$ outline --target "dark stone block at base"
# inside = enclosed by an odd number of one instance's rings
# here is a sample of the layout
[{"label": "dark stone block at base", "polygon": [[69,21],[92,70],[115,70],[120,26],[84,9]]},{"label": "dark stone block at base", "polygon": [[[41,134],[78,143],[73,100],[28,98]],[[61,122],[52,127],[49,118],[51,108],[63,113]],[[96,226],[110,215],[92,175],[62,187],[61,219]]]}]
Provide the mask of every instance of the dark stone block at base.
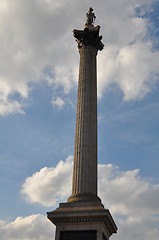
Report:
[{"label": "dark stone block at base", "polygon": [[91,230],[87,230],[89,231],[61,231],[60,234],[60,240],[97,240],[97,231]]}]

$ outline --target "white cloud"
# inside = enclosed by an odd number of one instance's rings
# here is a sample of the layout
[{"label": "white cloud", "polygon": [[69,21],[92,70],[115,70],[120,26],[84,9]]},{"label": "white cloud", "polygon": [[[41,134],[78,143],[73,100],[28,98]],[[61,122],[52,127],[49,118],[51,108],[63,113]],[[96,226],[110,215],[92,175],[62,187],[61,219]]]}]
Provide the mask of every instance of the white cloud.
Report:
[{"label": "white cloud", "polygon": [[43,205],[48,207],[51,206],[55,206],[57,205],[59,201],[63,200],[69,195],[71,187],[72,171],[72,158],[71,156],[67,158],[65,162],[61,161],[58,164],[55,168],[48,168],[46,167],[37,172],[30,177],[28,177],[23,185],[21,190],[22,194],[24,194],[28,201],[32,203],[39,203]]},{"label": "white cloud", "polygon": [[25,114],[23,110],[22,109],[21,104],[17,101],[10,100],[8,99],[4,100],[0,98],[0,115],[7,115],[15,113],[18,113]]},{"label": "white cloud", "polygon": [[54,239],[54,227],[52,223],[44,216],[37,214],[39,215],[33,215],[26,217],[19,217],[14,220],[16,221],[8,221],[8,222],[0,220],[0,232],[1,240],[19,240],[17,239],[24,240],[38,240],[36,239],[43,240],[47,239],[49,240]]},{"label": "white cloud", "polygon": [[159,52],[153,52],[152,49],[151,44],[147,43],[143,43],[139,41],[133,44],[121,47],[120,49],[116,49],[111,47],[107,50],[107,53],[102,55],[99,59],[99,77],[100,79],[98,89],[100,98],[104,92],[104,89],[110,84],[117,84],[120,89],[123,93],[124,97],[124,100],[128,101],[129,100],[133,100],[143,98],[146,94],[152,90],[152,88],[158,79],[158,65],[157,60],[159,57]]},{"label": "white cloud", "polygon": [[[65,41],[70,42],[67,36],[68,24],[67,25],[68,19],[66,19],[66,29],[64,25],[61,14],[65,17],[63,1],[59,1],[61,4],[55,4],[56,1],[32,1],[16,0],[11,2],[7,0],[0,3],[0,12],[1,16],[0,31],[0,38],[1,44],[0,49],[1,53],[0,66],[1,69],[0,74],[0,95],[4,96],[8,102],[14,93],[18,94],[22,99],[28,97],[29,90],[28,86],[30,82],[37,82],[43,80],[48,81],[48,73],[44,73],[43,71],[48,65],[54,76],[51,83],[54,87],[62,86],[67,93],[72,86],[73,78],[72,76],[74,71],[69,68],[71,61],[73,62],[71,54],[69,57],[69,47],[64,43]],[[69,38],[73,40],[71,32],[71,28]],[[6,107],[6,114],[9,113]],[[66,58],[62,57],[64,53]],[[65,66],[64,70],[61,69]],[[18,105],[21,105],[20,101]]]},{"label": "white cloud", "polygon": [[104,199],[105,204],[109,205],[112,212],[116,214],[121,214],[127,218],[132,221],[142,221],[146,217],[152,218],[150,217],[159,215],[159,208],[158,204],[159,196],[159,184],[155,185],[150,183],[145,179],[140,178],[139,174],[139,170],[134,170],[125,172],[121,172],[118,168],[115,168],[111,165],[99,165],[99,190],[101,198]]},{"label": "white cloud", "polygon": [[[1,17],[0,28],[0,50],[1,54],[0,65],[0,98],[5,97],[7,103],[6,105],[0,100],[1,111],[0,109],[0,115],[22,112],[23,104],[17,99],[18,104],[13,103],[14,99],[11,97],[17,93],[21,99],[29,97],[29,83],[34,82],[45,81],[54,88],[62,87],[65,93],[68,93],[72,87],[76,84],[78,76],[77,72],[79,56],[78,56],[76,44],[71,33],[73,28],[82,28],[85,21],[85,13],[90,6],[90,2],[69,0],[62,1],[46,0],[31,1],[19,0],[10,1],[8,0],[1,0],[0,5],[0,13]],[[123,93],[125,100],[133,100],[144,97],[146,93],[151,90],[151,85],[155,84],[155,76],[159,73],[158,52],[151,51],[152,40],[148,32],[148,27],[152,24],[142,17],[137,17],[135,9],[139,7],[142,12],[151,11],[153,0],[137,0],[131,1],[127,0],[117,1],[109,1],[101,0],[100,4],[92,0],[91,4],[95,11],[97,18],[96,24],[100,24],[104,42],[106,46],[102,53],[99,56],[99,67],[98,96],[101,97],[108,86],[113,83],[117,84]],[[11,105],[13,110],[11,111],[7,104]],[[49,72],[44,70],[48,68]]]},{"label": "white cloud", "polygon": [[[137,169],[129,171],[122,171],[117,167],[110,164],[106,165],[99,165],[99,194],[105,207],[108,208],[113,215],[119,228],[119,234],[114,235],[112,239],[124,240],[129,239],[136,239],[140,240],[150,238],[156,240],[159,233],[159,208],[158,204],[159,200],[159,184],[153,184],[147,179],[141,178]],[[22,187],[22,193],[30,203],[39,203],[47,207],[51,206],[56,207],[58,203],[66,201],[71,193],[72,163],[73,157],[68,157],[65,162],[61,161],[59,163],[55,168],[44,168],[34,174],[26,180]],[[135,227],[137,231],[134,231]]]},{"label": "white cloud", "polygon": [[111,239],[114,240],[119,239],[125,240],[130,239],[128,240],[134,239],[139,240],[150,239],[157,240],[159,235],[159,208],[158,204],[159,200],[159,184],[154,184],[150,183],[147,179],[142,179],[139,175],[139,170],[134,170],[123,172],[116,167],[110,164],[111,165],[99,165],[99,194],[105,206],[110,209],[110,213],[111,212],[115,218],[119,229],[117,235],[113,235]]},{"label": "white cloud", "polygon": [[63,107],[65,104],[64,100],[60,97],[55,98],[57,99],[52,98],[51,104],[52,102],[53,107],[57,107],[59,109],[63,108]]},{"label": "white cloud", "polygon": [[159,233],[159,229],[158,226],[154,226],[156,225],[154,221],[152,220],[143,219],[142,222],[138,222],[136,221],[132,222],[127,220],[118,220],[118,233],[113,235],[111,238],[113,240],[134,240],[132,239],[139,240],[143,240],[147,239],[158,240]]}]

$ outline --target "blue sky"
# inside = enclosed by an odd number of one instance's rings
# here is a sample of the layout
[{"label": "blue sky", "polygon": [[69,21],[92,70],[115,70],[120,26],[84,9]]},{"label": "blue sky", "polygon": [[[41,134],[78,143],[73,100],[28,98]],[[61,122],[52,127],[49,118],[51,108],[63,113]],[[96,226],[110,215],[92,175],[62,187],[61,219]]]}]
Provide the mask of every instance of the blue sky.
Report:
[{"label": "blue sky", "polygon": [[17,0],[13,1],[0,0],[0,12],[1,16],[0,27],[1,56],[0,63],[0,175],[1,190],[0,201],[0,233],[2,240],[25,239],[52,239],[54,235],[54,227],[46,218],[46,212],[55,209],[59,203],[65,201],[71,193],[72,159],[74,148],[77,88],[79,56],[76,43],[72,34],[72,29],[82,29],[85,23],[85,14],[91,5],[96,15],[96,24],[101,26],[101,32],[105,46],[104,50],[98,53],[98,151],[99,173],[99,194],[105,206],[109,208],[119,229],[119,233],[110,239],[118,240],[135,239],[139,240],[148,239],[157,240],[159,235],[159,140],[159,27],[159,2],[155,0],[145,0],[99,1],[88,1],[38,0],[34,1]]}]

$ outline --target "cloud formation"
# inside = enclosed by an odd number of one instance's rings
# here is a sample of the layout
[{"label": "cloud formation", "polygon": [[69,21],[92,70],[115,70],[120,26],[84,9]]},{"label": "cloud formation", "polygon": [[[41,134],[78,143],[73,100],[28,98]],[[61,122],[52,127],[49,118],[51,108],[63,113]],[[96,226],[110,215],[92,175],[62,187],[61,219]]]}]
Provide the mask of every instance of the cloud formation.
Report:
[{"label": "cloud formation", "polygon": [[[148,182],[148,180],[140,178],[138,169],[133,170],[124,172],[119,171],[119,169],[111,165],[99,165],[99,191],[102,199],[107,199],[106,203],[111,205],[112,212],[121,214],[130,217],[132,221],[134,219],[140,221],[140,217],[142,220],[145,216],[158,214],[159,212],[158,199],[159,201],[159,185],[155,185]],[[135,205],[135,210],[134,208]]]},{"label": "cloud formation", "polygon": [[0,232],[1,240],[35,240],[40,239],[38,240],[43,240],[47,239],[50,240],[54,238],[54,228],[52,223],[44,216],[37,214],[39,215],[31,215],[27,217],[19,217],[14,220],[16,221],[7,221],[9,222],[4,221],[0,221]]},{"label": "cloud formation", "polygon": [[[105,207],[108,208],[115,218],[119,229],[119,233],[111,239],[125,240],[138,239],[148,239],[151,235],[151,239],[156,240],[159,233],[159,228],[158,224],[159,216],[159,208],[158,204],[159,200],[159,184],[153,184],[148,179],[144,179],[140,177],[138,169],[127,171],[122,171],[117,167],[110,164],[99,165],[99,194]],[[73,157],[68,157],[65,162],[61,161],[55,168],[44,168],[34,174],[26,180],[22,187],[22,192],[30,203],[39,203],[47,207],[57,207],[58,203],[66,201],[71,193],[72,163]],[[134,231],[135,227],[137,231]]]},{"label": "cloud formation", "polygon": [[51,102],[53,107],[57,107],[59,109],[63,108],[63,107],[65,104],[64,100],[60,97],[58,97],[54,99],[53,97]]},{"label": "cloud formation", "polygon": [[115,84],[121,90],[126,101],[133,100],[144,97],[152,88],[158,78],[159,70],[159,64],[157,60],[159,56],[159,51],[153,48],[154,36],[152,39],[149,29],[154,30],[150,19],[142,17],[145,13],[153,12],[153,4],[157,1],[149,0],[135,0],[133,1],[125,0],[114,2],[101,0],[100,5],[95,1],[88,3],[83,0],[79,2],[71,0],[68,5],[68,0],[63,1],[47,0],[30,1],[20,0],[11,1],[7,0],[0,1],[0,13],[1,17],[0,28],[0,49],[1,53],[0,66],[0,115],[5,115],[15,113],[24,113],[24,105],[23,101],[28,98],[31,90],[31,83],[38,83],[40,81],[44,81],[53,88],[63,87],[63,93],[69,93],[72,88],[76,86],[78,75],[78,63],[79,57],[77,51],[76,44],[71,33],[73,28],[82,28],[85,21],[85,13],[91,4],[94,9],[97,16],[96,24],[100,24],[104,42],[106,46],[102,53],[99,54],[98,75],[98,95],[100,98],[111,84]]},{"label": "cloud formation", "polygon": [[153,52],[150,43],[143,43],[139,41],[133,44],[121,47],[120,49],[112,47],[109,48],[106,53],[102,55],[99,59],[99,75],[101,80],[99,83],[99,87],[98,89],[99,93],[99,97],[104,93],[104,89],[108,87],[109,85],[113,84],[117,84],[119,88],[123,93],[124,99],[126,101],[134,100],[143,98],[146,94],[152,90],[152,88],[158,79],[158,64],[156,64],[157,60],[159,57],[159,52]]},{"label": "cloud formation", "polygon": [[22,187],[21,193],[25,195],[25,196],[30,203],[39,203],[43,205],[48,207],[53,206],[57,206],[58,203],[66,198],[71,192],[72,169],[72,156],[71,156],[67,158],[65,162],[61,160],[55,168],[48,168],[46,167],[37,172],[30,177],[28,177]]}]

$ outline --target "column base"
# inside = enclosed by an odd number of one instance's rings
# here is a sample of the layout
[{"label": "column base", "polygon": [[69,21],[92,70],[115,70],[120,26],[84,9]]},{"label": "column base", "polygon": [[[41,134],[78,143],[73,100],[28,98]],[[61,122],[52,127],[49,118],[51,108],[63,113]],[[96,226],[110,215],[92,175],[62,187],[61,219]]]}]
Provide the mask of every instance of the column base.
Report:
[{"label": "column base", "polygon": [[109,211],[110,210],[105,209],[101,203],[93,202],[68,202],[66,203],[61,203],[55,211],[49,212],[47,214],[48,219],[56,226],[56,235],[55,240],[86,240],[84,239],[91,240],[109,240],[109,238],[112,234],[117,232],[117,228],[113,219]]},{"label": "column base", "polygon": [[77,194],[73,194],[68,198],[68,202],[97,202],[101,203],[101,200],[97,195],[88,193],[79,193]]}]

